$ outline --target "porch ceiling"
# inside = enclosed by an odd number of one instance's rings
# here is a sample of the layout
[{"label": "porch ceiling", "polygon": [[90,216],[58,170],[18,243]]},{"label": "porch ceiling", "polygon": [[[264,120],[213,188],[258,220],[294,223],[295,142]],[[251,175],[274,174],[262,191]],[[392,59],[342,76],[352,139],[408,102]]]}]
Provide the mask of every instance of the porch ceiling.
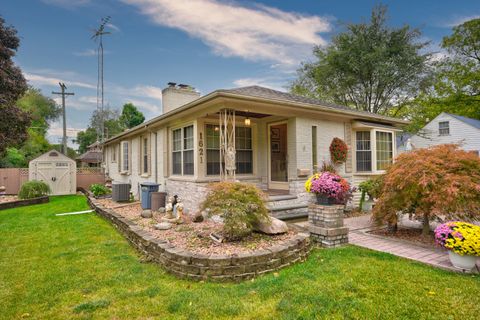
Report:
[{"label": "porch ceiling", "polygon": [[[253,118],[263,118],[271,116],[270,114],[256,113],[243,111],[239,111],[235,110],[235,115],[237,116]],[[218,111],[217,114],[220,114]]]}]

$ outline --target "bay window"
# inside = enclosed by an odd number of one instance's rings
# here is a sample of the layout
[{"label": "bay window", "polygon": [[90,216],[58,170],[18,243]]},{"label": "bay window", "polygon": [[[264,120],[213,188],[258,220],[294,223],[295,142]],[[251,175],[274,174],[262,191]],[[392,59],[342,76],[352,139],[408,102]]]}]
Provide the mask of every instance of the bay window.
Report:
[{"label": "bay window", "polygon": [[193,124],[189,126],[173,130],[172,133],[172,173],[179,175],[194,175],[194,129]]},{"label": "bay window", "polygon": [[391,132],[374,130],[355,131],[355,138],[356,142],[355,146],[356,172],[372,172],[385,170],[393,161],[394,152],[393,147],[393,133]]},{"label": "bay window", "polygon": [[[253,174],[253,160],[252,137],[252,132],[250,127],[246,127],[236,126],[235,130],[236,166],[236,174]],[[218,125],[206,124],[206,157],[207,175],[220,175],[220,131]]]}]

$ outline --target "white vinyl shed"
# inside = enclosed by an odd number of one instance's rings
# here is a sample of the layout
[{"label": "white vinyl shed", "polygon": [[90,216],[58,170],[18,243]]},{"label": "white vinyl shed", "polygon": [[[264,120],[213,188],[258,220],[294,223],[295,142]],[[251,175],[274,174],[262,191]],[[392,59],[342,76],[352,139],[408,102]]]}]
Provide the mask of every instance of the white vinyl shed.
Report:
[{"label": "white vinyl shed", "polygon": [[63,154],[55,150],[52,150],[29,162],[29,180],[38,180],[46,182],[50,186],[52,195],[59,195],[76,194],[76,162]]}]

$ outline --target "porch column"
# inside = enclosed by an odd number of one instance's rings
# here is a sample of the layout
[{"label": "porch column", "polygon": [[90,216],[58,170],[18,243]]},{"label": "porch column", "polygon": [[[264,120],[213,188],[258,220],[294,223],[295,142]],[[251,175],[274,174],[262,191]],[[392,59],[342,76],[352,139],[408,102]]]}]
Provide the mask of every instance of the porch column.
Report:
[{"label": "porch column", "polygon": [[235,136],[235,111],[231,109],[222,109],[219,114],[220,142],[220,177],[222,181],[235,181],[236,161]]}]

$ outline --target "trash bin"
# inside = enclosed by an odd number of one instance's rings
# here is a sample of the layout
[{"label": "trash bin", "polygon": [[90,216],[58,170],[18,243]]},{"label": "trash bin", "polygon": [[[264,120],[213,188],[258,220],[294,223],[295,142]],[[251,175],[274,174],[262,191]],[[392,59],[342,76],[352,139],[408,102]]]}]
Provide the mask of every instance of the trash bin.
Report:
[{"label": "trash bin", "polygon": [[151,209],[151,195],[149,195],[153,192],[157,192],[159,187],[159,184],[151,182],[140,183],[141,189],[141,205],[142,209]]},{"label": "trash bin", "polygon": [[161,208],[163,207],[164,209],[166,202],[166,197],[167,193],[165,192],[152,192],[151,195],[151,210],[153,211],[157,211]]}]

